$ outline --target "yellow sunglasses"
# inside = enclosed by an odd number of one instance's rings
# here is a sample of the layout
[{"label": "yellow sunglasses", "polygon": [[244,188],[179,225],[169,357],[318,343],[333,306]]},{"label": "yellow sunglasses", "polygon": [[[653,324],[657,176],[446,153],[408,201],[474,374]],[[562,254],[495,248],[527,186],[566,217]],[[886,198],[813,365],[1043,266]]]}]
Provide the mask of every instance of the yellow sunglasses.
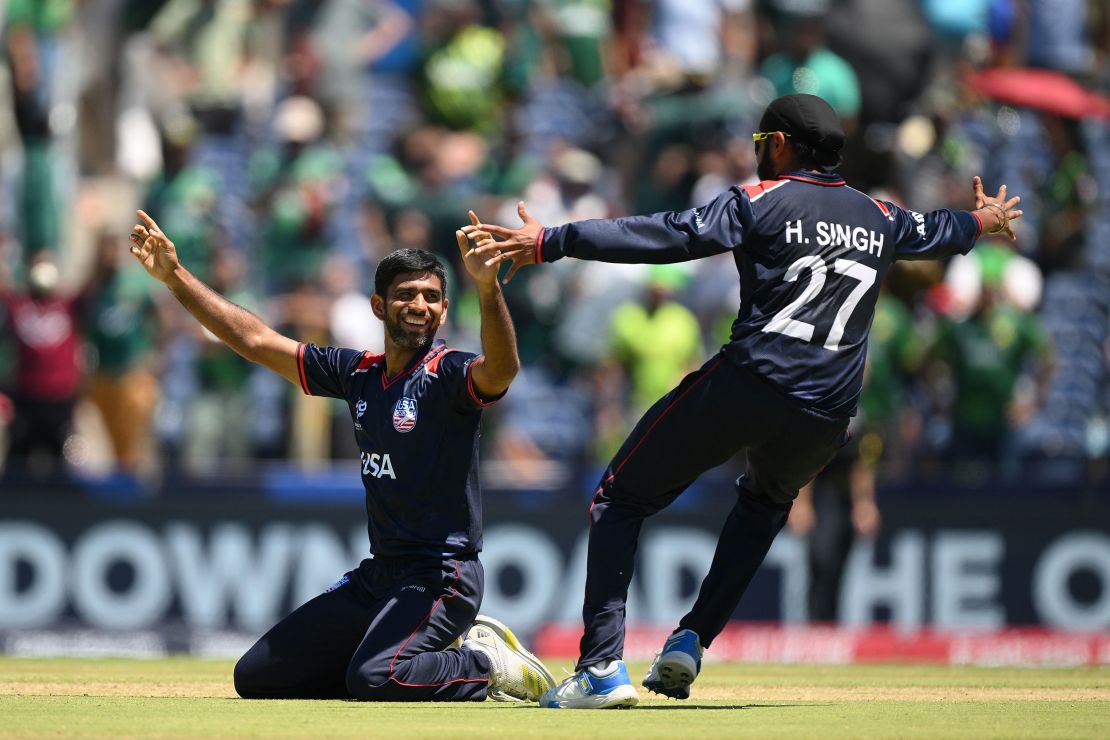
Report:
[{"label": "yellow sunglasses", "polygon": [[791,134],[787,132],[756,132],[752,134],[752,138],[753,142],[759,142],[769,137],[775,133],[782,133],[784,136],[789,138]]}]

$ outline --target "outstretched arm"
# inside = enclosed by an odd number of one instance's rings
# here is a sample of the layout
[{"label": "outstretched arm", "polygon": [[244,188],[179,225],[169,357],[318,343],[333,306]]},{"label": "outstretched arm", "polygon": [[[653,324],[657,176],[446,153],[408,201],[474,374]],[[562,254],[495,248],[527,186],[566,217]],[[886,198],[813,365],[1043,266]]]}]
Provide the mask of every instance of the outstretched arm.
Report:
[{"label": "outstretched arm", "polygon": [[[649,264],[666,264],[687,261],[725,252],[741,246],[751,210],[750,203],[738,190],[730,189],[703,207],[641,216],[580,221],[546,229],[528,215],[522,201],[517,208],[524,225],[517,229],[482,223],[464,227],[463,232],[470,235],[480,231],[501,239],[498,243],[500,261],[512,260],[513,265],[506,278],[506,283],[521,266],[560,259],[565,256],[581,259],[614,263]],[[483,240],[478,246],[483,248],[489,245]]]},{"label": "outstretched arm", "polygon": [[906,210],[886,201],[878,202],[895,223],[896,259],[914,260],[946,258],[958,253],[967,254],[983,234],[1007,234],[1012,240],[1016,237],[1009,223],[1023,216],[1018,207],[1021,198],[1016,196],[1007,199],[1006,186],[1002,184],[996,197],[985,196],[981,179],[976,175],[972,180],[976,208],[971,211],[940,209],[921,214]]},{"label": "outstretched arm", "polygon": [[[520,367],[514,327],[497,278],[501,262],[499,249],[484,231],[471,231],[469,235],[460,229],[455,235],[465,267],[477,285],[480,306],[482,355],[472,363],[470,371],[474,387],[480,396],[487,399],[498,397],[506,391]],[[473,226],[479,223],[477,217],[472,210],[469,214]],[[489,242],[482,247],[476,245],[480,242]]]},{"label": "outstretched arm", "polygon": [[256,315],[221,296],[191,274],[179,261],[174,244],[160,229],[154,220],[141,209],[138,213],[141,223],[135,225],[130,236],[132,253],[149,274],[167,286],[180,303],[205,327],[237,353],[249,360],[268,367],[295,384],[300,384],[297,363],[297,342],[274,331]]}]

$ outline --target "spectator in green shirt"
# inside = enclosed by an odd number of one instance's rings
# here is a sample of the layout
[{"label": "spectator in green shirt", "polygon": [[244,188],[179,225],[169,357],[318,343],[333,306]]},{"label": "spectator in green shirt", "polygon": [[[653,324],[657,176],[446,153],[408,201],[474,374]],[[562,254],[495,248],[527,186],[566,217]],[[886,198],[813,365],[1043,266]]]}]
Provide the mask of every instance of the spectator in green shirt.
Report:
[{"label": "spectator in green shirt", "polygon": [[96,362],[91,388],[91,397],[101,414],[111,441],[118,469],[129,474],[147,473],[153,464],[150,429],[154,411],[159,401],[159,384],[154,367],[158,320],[155,304],[149,293],[149,287],[142,272],[123,268],[119,262],[125,255],[115,234],[103,234],[98,241],[93,275],[83,299],[83,314],[86,324],[86,336]]},{"label": "spectator in green shirt", "polygon": [[471,130],[487,135],[495,134],[502,126],[503,66],[506,50],[506,38],[500,31],[478,23],[478,5],[470,0],[453,0],[442,4],[433,11],[434,16],[430,21],[434,29],[433,47],[423,66],[423,82],[427,115],[435,122],[455,130]]},{"label": "spectator in green shirt", "polygon": [[284,292],[319,279],[322,266],[334,244],[331,228],[344,184],[344,158],[326,139],[327,121],[320,104],[305,96],[291,96],[282,102],[275,117],[274,129],[280,141],[277,145],[259,149],[249,162],[249,177],[255,207],[262,212],[261,247],[260,263],[267,287],[274,292]]},{"label": "spectator in green shirt", "polygon": [[965,321],[942,318],[932,353],[949,367],[955,391],[952,419],[951,458],[962,463],[986,462],[996,465],[1004,464],[1012,427],[1028,418],[1034,404],[1021,402],[1014,394],[1020,378],[1031,370],[1042,386],[1051,365],[1051,346],[1035,314],[1022,311],[1001,299],[1001,274],[986,270],[982,276],[982,288],[976,307]]},{"label": "spectator in green shirt", "polygon": [[689,371],[695,367],[701,355],[700,325],[692,312],[671,297],[683,281],[685,275],[671,266],[652,266],[645,300],[626,303],[616,310],[611,323],[612,347],[614,357],[625,367],[630,380],[633,415],[638,416],[664,395]]},{"label": "spectator in green shirt", "polygon": [[782,50],[768,57],[761,66],[760,73],[773,84],[777,96],[794,93],[805,93],[819,96],[828,101],[847,126],[848,122],[858,117],[861,103],[858,78],[852,67],[843,59],[825,46],[822,20],[818,17],[788,18],[783,23],[780,36],[788,41]]},{"label": "spectator in green shirt", "polygon": [[862,461],[873,468],[882,463],[883,472],[892,473],[904,469],[922,427],[920,413],[908,400],[909,383],[922,364],[928,347],[928,342],[918,335],[913,316],[903,302],[885,290],[879,296],[869,338],[864,386],[861,396],[857,429],[852,432],[860,438],[858,454]]},{"label": "spectator in green shirt", "polygon": [[4,48],[11,76],[12,109],[23,150],[23,168],[17,210],[22,239],[27,252],[32,255],[45,248],[57,248],[59,235],[57,213],[65,209],[58,208],[54,176],[55,161],[50,116],[57,101],[56,71],[63,63],[58,36],[72,19],[75,8],[74,0],[8,0],[5,12]]},{"label": "spectator in green shirt", "polygon": [[213,256],[219,237],[216,209],[221,183],[219,176],[209,169],[198,165],[190,165],[178,170],[166,170],[151,184],[147,196],[147,206],[151,211],[164,214],[162,221],[174,227],[179,253],[197,266],[193,272],[203,279],[209,279]]}]

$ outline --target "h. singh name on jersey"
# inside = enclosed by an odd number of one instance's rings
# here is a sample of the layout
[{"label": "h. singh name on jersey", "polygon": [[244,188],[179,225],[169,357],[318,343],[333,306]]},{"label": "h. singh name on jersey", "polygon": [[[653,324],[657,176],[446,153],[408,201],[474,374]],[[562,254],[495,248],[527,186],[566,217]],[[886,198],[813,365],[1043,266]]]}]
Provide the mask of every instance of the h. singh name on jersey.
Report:
[{"label": "h. singh name on jersey", "polygon": [[[862,227],[848,224],[817,221],[814,228],[814,241],[817,246],[846,246],[879,257],[882,253],[885,235]],[[805,227],[802,219],[787,222],[785,233],[786,243],[810,243],[811,239],[805,235]]]}]

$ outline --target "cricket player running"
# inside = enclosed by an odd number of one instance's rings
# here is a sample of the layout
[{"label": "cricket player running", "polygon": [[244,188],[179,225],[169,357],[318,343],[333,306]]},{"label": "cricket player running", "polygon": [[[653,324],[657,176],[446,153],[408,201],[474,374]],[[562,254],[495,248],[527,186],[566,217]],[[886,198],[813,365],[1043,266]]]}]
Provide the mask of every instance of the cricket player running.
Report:
[{"label": "cricket player running", "polygon": [[[473,248],[462,231],[455,233],[465,266],[479,290],[483,356],[450,349],[434,337],[447,318],[446,275],[442,264],[427,251],[407,249],[388,254],[377,267],[371,305],[376,318],[385,323],[385,354],[299,343],[272,330],[259,317],[216,294],[180,264],[173,242],[144,211],[130,236],[132,254],[200,323],[243,357],[272,369],[308,394],[346,400],[361,455],[372,556],[273,627],[239,660],[234,672],[235,690],[244,698],[347,698],[378,701],[479,701],[485,698],[535,700],[555,682],[548,671],[501,622],[477,614],[483,593],[481,505],[477,468],[477,448],[482,409],[503,396],[519,368],[514,329],[497,280],[496,247]],[[476,230],[475,240],[489,236]]]},{"label": "cricket player running", "polygon": [[813,479],[847,440],[847,427],[861,392],[868,334],[882,280],[895,259],[935,259],[969,251],[983,232],[1013,234],[1008,222],[1021,216],[1017,197],[1007,199],[1004,184],[994,198],[984,195],[980,178],[974,178],[975,210],[916,213],[853,190],[836,172],[845,136],[837,116],[822,98],[794,93],[771,101],[754,136],[760,184],[733,187],[703,207],[639,217],[584,221],[545,229],[518,206],[524,225],[518,229],[482,224],[463,228],[474,237],[486,231],[504,241],[478,236],[479,249],[494,243],[503,251],[496,259],[513,261],[507,279],[523,266],[569,257],[620,263],[676,263],[731,251],[739,274],[742,303],[728,343],[700,369],[687,376],[643,416],[605,471],[593,497],[583,613],[585,627],[576,674],[540,698],[545,707],[598,708],[634,705],[639,699],[624,667],[625,604],[643,519],[668,506],[704,471],[727,461],[738,449],[747,448],[747,472],[736,481],[737,500],[724,525],[711,566],[694,605],[661,649],[642,684],[650,691],[685,700],[701,666],[701,655],[725,626],[783,524],[800,487]]}]

